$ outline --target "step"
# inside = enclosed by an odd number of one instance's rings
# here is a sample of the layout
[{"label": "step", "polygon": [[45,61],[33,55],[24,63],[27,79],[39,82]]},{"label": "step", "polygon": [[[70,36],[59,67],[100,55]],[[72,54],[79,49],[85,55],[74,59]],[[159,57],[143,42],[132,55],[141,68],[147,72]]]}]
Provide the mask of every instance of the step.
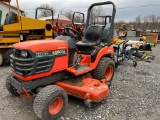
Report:
[{"label": "step", "polygon": [[92,68],[88,65],[79,65],[77,69],[75,69],[72,65],[72,67],[65,69],[68,71],[75,74],[76,75],[80,75],[88,72],[94,69]]}]

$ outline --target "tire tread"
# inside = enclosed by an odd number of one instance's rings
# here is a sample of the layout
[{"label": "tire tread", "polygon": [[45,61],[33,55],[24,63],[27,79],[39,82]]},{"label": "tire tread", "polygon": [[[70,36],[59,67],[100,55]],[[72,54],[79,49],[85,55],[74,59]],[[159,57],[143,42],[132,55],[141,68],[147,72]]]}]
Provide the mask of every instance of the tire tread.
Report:
[{"label": "tire tread", "polygon": [[65,91],[65,90],[58,86],[54,85],[51,85],[44,87],[37,95],[34,101],[33,106],[34,111],[36,114],[40,119],[44,119],[43,112],[43,111],[46,106],[45,106],[47,101],[51,98],[49,97],[52,97],[52,94],[60,92],[63,93],[64,96],[67,97],[67,103],[68,101],[68,97],[66,92]]},{"label": "tire tread", "polygon": [[[108,57],[102,57],[99,62],[95,70],[93,71],[92,72],[92,76],[97,79],[99,80],[104,79],[104,74],[106,67],[108,64],[108,63],[112,63],[114,66],[115,67],[114,61],[110,58]],[[114,72],[114,71],[113,70],[113,72]]]}]

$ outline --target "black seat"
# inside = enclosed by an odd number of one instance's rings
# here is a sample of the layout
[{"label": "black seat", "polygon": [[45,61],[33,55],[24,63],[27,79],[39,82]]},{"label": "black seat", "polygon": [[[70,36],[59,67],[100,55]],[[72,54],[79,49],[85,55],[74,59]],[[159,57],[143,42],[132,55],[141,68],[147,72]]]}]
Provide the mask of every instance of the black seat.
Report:
[{"label": "black seat", "polygon": [[108,40],[108,37],[110,33],[109,34],[110,28],[110,23],[109,23],[104,27],[102,35],[102,39],[106,41]]},{"label": "black seat", "polygon": [[92,25],[88,27],[85,33],[85,37],[84,41],[80,41],[75,44],[79,47],[92,47],[97,45],[100,44],[100,43],[102,39],[102,34],[103,28],[100,26],[96,25]]},{"label": "black seat", "polygon": [[[11,13],[7,13],[4,23],[4,25],[12,24],[15,23],[17,15],[18,14],[13,13],[15,12],[9,12]],[[0,26],[0,31],[3,31],[3,26]]]}]

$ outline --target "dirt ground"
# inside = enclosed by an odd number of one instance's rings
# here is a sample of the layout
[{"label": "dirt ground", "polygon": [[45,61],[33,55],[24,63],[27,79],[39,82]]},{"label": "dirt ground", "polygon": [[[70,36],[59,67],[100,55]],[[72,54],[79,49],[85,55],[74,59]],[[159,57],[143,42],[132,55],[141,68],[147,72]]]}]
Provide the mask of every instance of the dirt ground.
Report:
[{"label": "dirt ground", "polygon": [[[86,108],[83,103],[83,100],[72,97],[69,97],[69,101],[68,106],[64,114],[57,120],[160,120],[160,45],[157,45],[153,50],[153,54],[157,56],[154,61],[150,63],[142,61],[138,61],[138,66],[134,68],[131,61],[125,61],[124,64],[117,69],[116,70],[112,85],[110,89],[110,95],[101,102],[97,104],[95,104],[93,108]],[[11,96],[5,88],[5,80],[11,71],[9,66],[0,67],[0,120],[38,120],[37,116],[35,115],[32,107],[33,101]]]}]

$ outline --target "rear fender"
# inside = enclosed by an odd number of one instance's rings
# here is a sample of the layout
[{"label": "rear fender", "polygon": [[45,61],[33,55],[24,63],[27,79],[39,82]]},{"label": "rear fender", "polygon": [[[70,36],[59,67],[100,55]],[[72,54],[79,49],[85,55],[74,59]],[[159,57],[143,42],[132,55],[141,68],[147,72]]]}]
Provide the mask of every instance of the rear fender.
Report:
[{"label": "rear fender", "polygon": [[112,56],[114,54],[114,50],[113,47],[109,46],[111,47],[105,46],[107,47],[102,48],[98,53],[96,57],[96,60],[92,63],[90,63],[90,67],[95,68],[96,68],[97,65],[100,59],[104,56]]}]

